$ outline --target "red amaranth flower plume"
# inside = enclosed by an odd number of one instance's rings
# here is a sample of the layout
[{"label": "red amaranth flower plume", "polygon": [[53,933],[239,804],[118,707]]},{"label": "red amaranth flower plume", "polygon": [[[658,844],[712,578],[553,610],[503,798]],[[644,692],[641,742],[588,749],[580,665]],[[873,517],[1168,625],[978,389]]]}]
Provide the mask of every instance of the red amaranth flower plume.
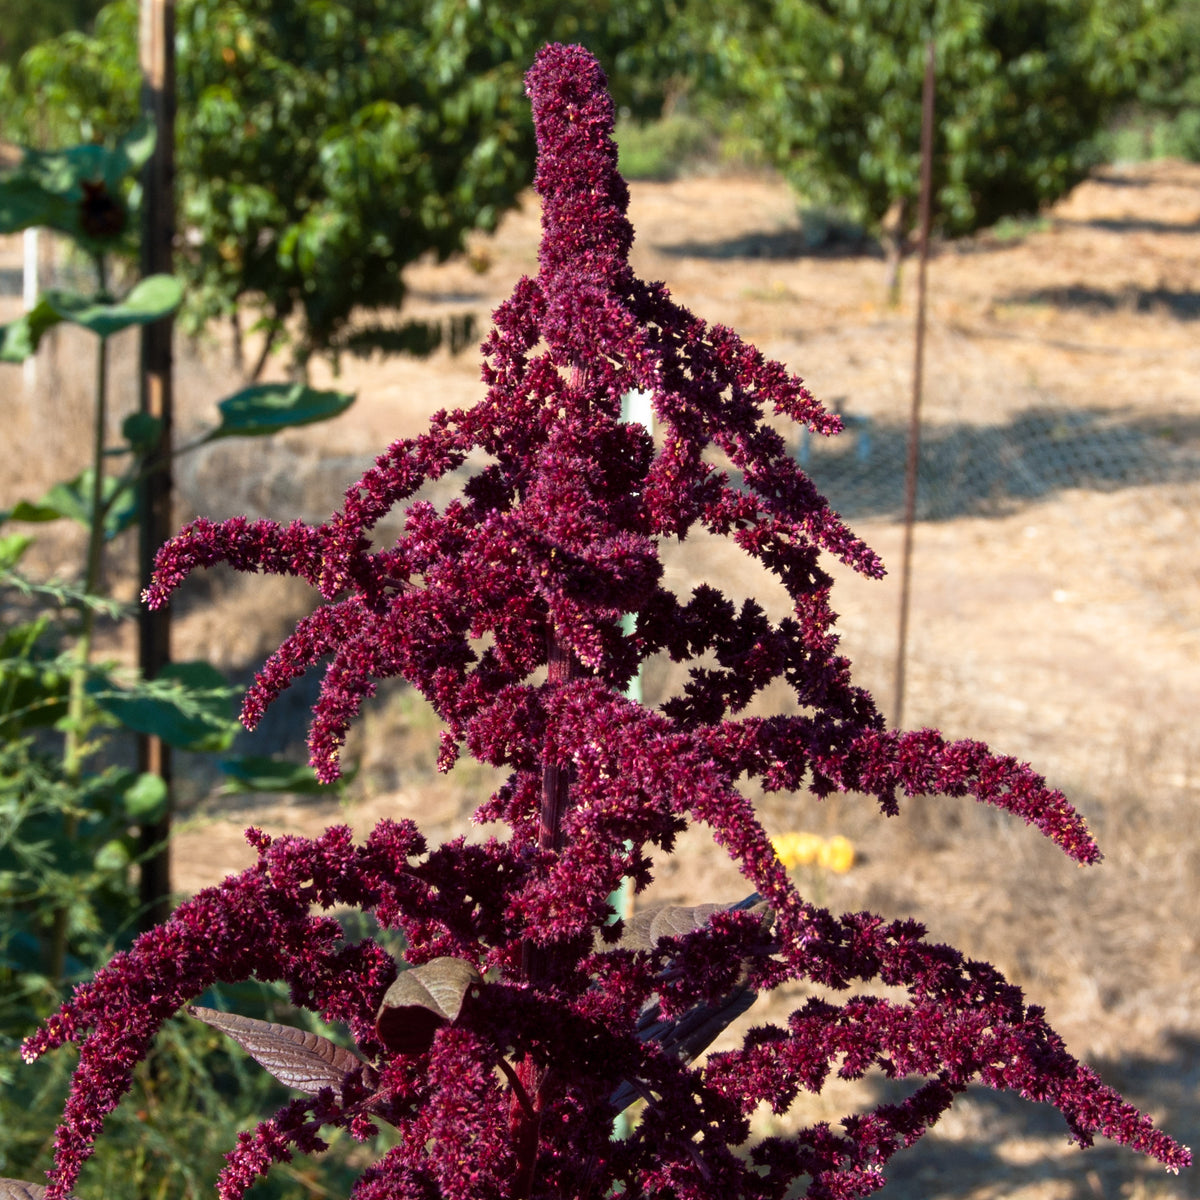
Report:
[{"label": "red amaranth flower plume", "polygon": [[[471,410],[437,414],[425,435],[391,445],[323,525],[196,521],[162,549],[148,603],[159,606],[192,568],[218,563],[306,578],[325,600],[265,664],[244,702],[248,724],[305,669],[328,660],[309,745],[320,778],[334,779],[347,727],[380,679],[402,678],[421,691],[444,721],[442,767],[464,751],[509,773],[477,816],[508,823],[507,838],[427,849],[415,825],[383,822],[359,848],[338,828],[313,841],[253,835],[259,864],[188,902],[85,985],[24,1047],[30,1059],[71,1040],[82,1053],[58,1142],[49,1200],[63,1198],[160,1024],[216,980],[283,979],[297,1002],[349,1027],[361,1061],[319,1039],[307,1045],[332,1083],[286,1107],[233,1148],[219,1193],[233,1200],[276,1161],[318,1146],[324,1125],[364,1135],[379,1120],[395,1125],[400,1142],[359,1179],[356,1199],[604,1196],[782,1198],[805,1175],[810,1197],[859,1197],[879,1187],[889,1157],[917,1140],[974,1080],[1057,1105],[1078,1142],[1102,1133],[1179,1169],[1190,1156],[1071,1057],[1042,1017],[995,969],[927,941],[920,926],[859,913],[836,917],[797,894],[744,792],[743,776],[772,790],[861,791],[890,815],[910,795],[968,795],[1021,816],[1082,863],[1100,856],[1077,812],[1026,765],[932,731],[890,731],[838,652],[823,552],[873,577],[883,568],[814,489],[765,418],[785,415],[824,435],[839,429],[799,380],[724,328],[708,326],[631,272],[626,188],[616,169],[612,107],[598,63],[580,47],[548,46],[527,75],[538,139],[543,235],[537,278],[520,280],[483,345],[486,397]],[[649,925],[610,925],[609,895],[624,877],[648,884],[651,858],[693,821],[705,822],[756,893],[732,908],[669,910]],[[682,599],[665,586],[658,546],[697,527],[728,537],[782,581],[793,613],[775,622],[753,600],[737,607],[709,585]],[[760,1102],[783,1111],[799,1093],[872,1070],[922,1081],[904,1102],[749,1147],[749,1115]],[[823,988],[779,1025],[751,1029],[739,1048],[696,1062],[705,1045],[760,992],[794,980]],[[395,965],[370,938],[350,944],[335,921],[312,910],[357,907],[405,935],[410,999],[394,999]],[[652,711],[623,695],[640,664],[660,652],[692,666],[683,694]],[[411,503],[397,541],[376,548],[369,537],[381,518],[423,485],[482,459],[452,504]],[[660,441],[620,419],[621,397],[635,389],[651,393]],[[751,699],[780,680],[792,691],[792,709],[775,717],[745,715]],[[612,1117],[639,1096],[647,1106],[626,1140],[610,1139]],[[266,1046],[293,1044],[268,1027],[254,1035]],[[894,988],[888,999],[854,990],[865,984]]]}]

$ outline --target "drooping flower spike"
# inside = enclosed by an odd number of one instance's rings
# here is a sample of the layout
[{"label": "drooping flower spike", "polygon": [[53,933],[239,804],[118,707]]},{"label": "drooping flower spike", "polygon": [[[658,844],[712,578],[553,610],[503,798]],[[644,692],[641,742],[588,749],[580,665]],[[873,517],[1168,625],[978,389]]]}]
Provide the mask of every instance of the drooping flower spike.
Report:
[{"label": "drooping flower spike", "polygon": [[[49,1200],[64,1196],[159,1025],[216,980],[284,979],[295,1001],[347,1026],[363,1062],[241,1138],[220,1184],[230,1200],[291,1151],[317,1149],[324,1125],[364,1135],[380,1120],[396,1126],[400,1143],[359,1179],[356,1200],[567,1196],[782,1197],[804,1176],[810,1197],[861,1197],[881,1185],[887,1159],[919,1138],[973,1080],[1056,1104],[1081,1143],[1099,1132],[1180,1168],[1190,1157],[1070,1056],[1041,1014],[993,969],[926,941],[919,925],[861,914],[836,917],[798,895],[745,794],[743,776],[771,790],[862,792],[891,814],[911,795],[970,795],[1020,816],[1085,864],[1100,857],[1079,815],[1030,768],[974,742],[948,742],[934,731],[890,731],[839,653],[822,553],[879,576],[879,559],[847,529],[794,462],[768,419],[788,416],[825,435],[839,428],[799,381],[725,328],[708,326],[631,272],[627,190],[616,169],[612,107],[598,63],[580,47],[547,46],[526,78],[538,137],[543,233],[537,278],[520,280],[483,345],[486,396],[471,410],[436,414],[426,434],[391,445],[323,525],[196,521],[161,550],[148,602],[159,606],[193,568],[219,563],[306,578],[325,601],[269,659],[244,701],[248,723],[309,666],[328,661],[309,743],[319,777],[335,779],[347,727],[381,679],[402,678],[421,691],[444,722],[442,768],[464,751],[509,773],[477,817],[507,822],[509,836],[473,846],[458,838],[430,852],[414,825],[383,822],[360,848],[337,828],[314,840],[254,836],[259,864],[188,902],[88,983],[25,1046],[29,1058],[73,1040],[82,1054],[60,1135]],[[646,886],[652,861],[691,821],[705,822],[762,902],[679,917],[651,939],[611,924],[607,898],[624,876]],[[728,537],[782,581],[793,613],[776,623],[752,600],[738,607],[707,585],[681,598],[665,585],[658,547],[698,527]],[[408,1032],[387,999],[397,968],[370,939],[347,946],[336,923],[312,910],[357,906],[405,935],[409,970],[453,958],[477,984],[456,998],[452,1018],[434,1003]],[[782,1112],[800,1092],[872,1070],[921,1080],[906,1101],[749,1148],[749,1116],[761,1101]],[[758,992],[797,979],[822,989],[779,1025],[752,1029],[739,1048],[696,1061],[710,1033]],[[652,711],[623,695],[639,665],[658,653],[692,665],[684,692]],[[372,543],[379,520],[428,481],[459,474],[463,496],[442,508],[412,502],[395,543]],[[619,419],[622,395],[650,392],[660,439]],[[750,700],[779,679],[792,691],[790,710],[771,717],[745,715]],[[627,1140],[609,1139],[614,1112],[637,1097],[647,1105]],[[850,992],[866,983],[903,990],[904,1000]],[[329,1047],[325,1064],[353,1061]]]}]

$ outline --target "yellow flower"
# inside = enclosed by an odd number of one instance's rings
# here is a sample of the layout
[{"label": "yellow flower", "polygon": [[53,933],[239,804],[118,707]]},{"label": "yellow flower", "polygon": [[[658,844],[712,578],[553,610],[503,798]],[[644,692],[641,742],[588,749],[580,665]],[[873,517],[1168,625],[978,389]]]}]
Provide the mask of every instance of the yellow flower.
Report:
[{"label": "yellow flower", "polygon": [[789,831],[772,838],[772,845],[785,868],[790,870],[797,866],[808,865],[816,860],[821,851],[822,839],[815,834],[797,831]]},{"label": "yellow flower", "polygon": [[837,835],[822,843],[818,856],[818,861],[822,867],[836,874],[843,874],[851,868],[855,859],[855,853],[853,845],[845,836]]},{"label": "yellow flower", "polygon": [[771,837],[771,844],[777,856],[785,869],[790,870],[795,867],[796,863],[793,844],[796,834],[788,832]]}]

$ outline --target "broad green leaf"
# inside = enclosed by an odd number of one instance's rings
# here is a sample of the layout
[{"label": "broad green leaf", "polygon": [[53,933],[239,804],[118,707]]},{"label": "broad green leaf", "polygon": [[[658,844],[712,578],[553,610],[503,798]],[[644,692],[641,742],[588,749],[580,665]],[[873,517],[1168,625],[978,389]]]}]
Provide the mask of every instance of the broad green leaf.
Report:
[{"label": "broad green leaf", "polygon": [[[154,127],[142,121],[113,148],[88,142],[51,153],[23,147],[21,160],[0,181],[0,232],[14,232],[40,225],[63,232],[95,250],[107,249],[127,231],[128,219],[122,195],[126,181],[136,176],[152,154],[155,142]],[[99,214],[95,206],[97,196],[109,209]],[[111,228],[103,228],[108,219],[115,218]]]},{"label": "broad green leaf", "polygon": [[145,772],[138,775],[130,786],[126,788],[122,796],[124,811],[129,818],[139,823],[148,824],[155,822],[162,816],[166,808],[168,797],[168,790],[165,781],[158,775],[149,772]]},{"label": "broad green leaf", "polygon": [[135,453],[144,453],[158,446],[162,433],[163,423],[161,419],[144,412],[136,412],[126,417],[122,425],[122,434]]},{"label": "broad green leaf", "polygon": [[19,501],[6,515],[6,519],[16,520],[28,522],[46,522],[60,519],[67,514],[54,505],[42,502]]},{"label": "broad green leaf", "polygon": [[36,352],[42,335],[63,319],[44,297],[40,297],[33,308],[5,326],[0,326],[0,361],[11,362],[22,362]]},{"label": "broad green leaf", "polygon": [[[55,484],[38,502],[20,501],[7,515],[7,519],[31,522],[45,522],[69,517],[88,528],[92,520],[92,471],[89,467],[73,479]],[[137,518],[137,498],[133,489],[125,486],[115,477],[107,476],[102,483],[102,501],[105,510],[104,529],[106,539],[110,540],[134,524]]]},{"label": "broad green leaf", "polygon": [[32,227],[47,227],[69,233],[72,222],[78,223],[78,202],[48,191],[35,181],[25,177],[11,177],[0,181],[0,233],[16,233]]},{"label": "broad green leaf", "polygon": [[232,691],[216,668],[205,662],[170,663],[154,681],[123,691],[96,688],[93,693],[96,703],[126,727],[137,732],[155,735],[176,748],[194,751],[220,751],[228,748],[240,727],[232,717],[231,702]]},{"label": "broad green leaf", "polygon": [[339,792],[352,777],[352,772],[347,772],[334,784],[324,784],[319,782],[313,769],[308,764],[298,764],[263,756],[244,756],[239,758],[220,761],[219,767],[228,778],[221,790],[223,795],[268,792],[281,792],[305,794],[322,794]]},{"label": "broad green leaf", "polygon": [[105,179],[114,187],[122,177],[138,175],[153,155],[157,139],[153,122],[145,119],[123,137],[118,143],[112,155]]},{"label": "broad green leaf", "polygon": [[319,422],[338,416],[352,404],[356,396],[352,394],[329,390],[317,390],[303,384],[264,384],[250,387],[220,402],[221,424],[208,434],[208,440],[237,436],[244,437],[269,435],[284,429]]},{"label": "broad green leaf", "polygon": [[63,290],[49,290],[43,295],[46,301],[61,319],[85,328],[101,337],[106,337],[131,327],[156,321],[172,314],[182,301],[183,289],[179,280],[172,276],[159,274],[147,277],[139,281],[122,301],[102,302],[91,297]]}]

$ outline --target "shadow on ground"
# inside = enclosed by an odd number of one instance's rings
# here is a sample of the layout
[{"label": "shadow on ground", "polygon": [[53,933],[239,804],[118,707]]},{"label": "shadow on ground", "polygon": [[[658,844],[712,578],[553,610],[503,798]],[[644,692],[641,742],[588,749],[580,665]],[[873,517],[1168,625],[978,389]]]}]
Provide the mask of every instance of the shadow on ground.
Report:
[{"label": "shadow on ground", "polygon": [[[1172,1176],[1150,1159],[1102,1139],[1086,1150],[1069,1144],[1065,1121],[1054,1108],[980,1086],[968,1090],[951,1111],[964,1115],[958,1128],[970,1130],[966,1137],[928,1136],[893,1159],[887,1170],[888,1184],[876,1194],[883,1200],[968,1200],[1024,1194],[1023,1189],[1052,1183],[1055,1200],[1089,1200],[1138,1196],[1170,1198],[1194,1195],[1195,1180]],[[1194,1145],[1200,1135],[1200,1041],[1192,1034],[1178,1033],[1168,1036],[1162,1057],[1134,1057],[1090,1063],[1107,1083],[1119,1090],[1127,1100],[1155,1116],[1157,1126],[1181,1143]],[[880,1080],[874,1102],[895,1102],[914,1089]]]},{"label": "shadow on ground", "polygon": [[1107,289],[1074,284],[1013,292],[997,298],[996,304],[1044,305],[1099,314],[1117,312],[1164,315],[1180,320],[1194,320],[1200,318],[1200,292],[1193,290],[1177,290],[1166,288],[1141,289],[1134,287]]},{"label": "shadow on ground", "polygon": [[666,255],[707,260],[747,259],[790,260],[805,257],[829,258],[882,257],[883,252],[877,241],[857,226],[837,219],[807,214],[801,226],[770,232],[760,231],[712,241],[691,241],[669,244],[656,244],[655,249]]}]

